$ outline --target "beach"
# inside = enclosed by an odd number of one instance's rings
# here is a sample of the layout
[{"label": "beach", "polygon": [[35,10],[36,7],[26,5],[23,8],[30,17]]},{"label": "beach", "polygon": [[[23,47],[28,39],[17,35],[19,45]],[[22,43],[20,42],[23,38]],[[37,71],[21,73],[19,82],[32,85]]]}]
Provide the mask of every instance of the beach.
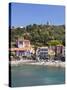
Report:
[{"label": "beach", "polygon": [[59,61],[45,61],[37,62],[33,60],[17,60],[19,61],[16,60],[14,61],[9,61],[9,65],[10,63],[12,67],[13,66],[15,65],[16,66],[21,64],[32,65],[41,65],[46,66],[57,67],[61,67],[65,68],[65,62]]}]

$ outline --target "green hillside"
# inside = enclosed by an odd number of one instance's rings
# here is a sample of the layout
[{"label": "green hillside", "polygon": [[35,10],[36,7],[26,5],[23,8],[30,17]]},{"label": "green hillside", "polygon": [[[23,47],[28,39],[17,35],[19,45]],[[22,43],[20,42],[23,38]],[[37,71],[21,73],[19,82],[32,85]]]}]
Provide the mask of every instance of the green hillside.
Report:
[{"label": "green hillside", "polygon": [[[16,43],[15,42],[16,38],[19,37],[17,38],[22,38],[29,39],[30,40],[32,45],[35,46],[40,46],[51,45],[55,45],[60,44],[65,45],[65,26],[63,25],[57,25],[59,26],[55,25],[48,25],[50,24],[45,25],[41,25],[33,24],[34,25],[29,25],[25,27],[21,28],[20,27],[16,28],[12,28],[10,31],[11,35],[10,33],[11,39],[11,43]],[[10,45],[12,46],[14,44]]]}]

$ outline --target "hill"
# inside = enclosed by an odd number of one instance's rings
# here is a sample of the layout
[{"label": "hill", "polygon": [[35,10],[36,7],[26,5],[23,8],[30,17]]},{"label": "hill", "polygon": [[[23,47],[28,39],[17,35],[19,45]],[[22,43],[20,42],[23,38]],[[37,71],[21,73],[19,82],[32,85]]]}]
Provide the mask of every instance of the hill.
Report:
[{"label": "hill", "polygon": [[[53,43],[50,41],[54,40],[53,41],[59,42],[59,44],[65,45],[65,25],[47,25],[49,24],[45,25],[40,25],[35,24],[31,25],[27,25],[26,27],[20,28],[21,27],[16,28],[12,28],[9,32],[10,32],[10,35],[11,39],[10,37],[11,43],[15,43],[17,36],[18,38],[22,38],[29,39],[30,40],[32,45],[36,46],[40,46],[51,45],[48,43]],[[13,46],[13,45],[14,44],[10,45]]]}]

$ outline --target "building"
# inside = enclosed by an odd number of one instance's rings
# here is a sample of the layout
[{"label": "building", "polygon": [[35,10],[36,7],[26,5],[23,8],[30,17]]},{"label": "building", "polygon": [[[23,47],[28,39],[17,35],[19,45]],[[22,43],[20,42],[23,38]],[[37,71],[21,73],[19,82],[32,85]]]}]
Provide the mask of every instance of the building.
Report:
[{"label": "building", "polygon": [[52,51],[54,55],[53,56],[54,59],[56,60],[60,60],[64,59],[63,62],[65,59],[65,47],[62,45],[59,45],[55,46],[49,46],[49,51]]},{"label": "building", "polygon": [[62,45],[58,45],[56,46],[49,46],[49,50],[53,51],[54,53],[55,51],[55,55],[60,55],[61,53],[61,56],[64,51],[64,46]]},{"label": "building", "polygon": [[16,43],[17,48],[22,48],[27,47],[31,47],[30,41],[28,40],[22,39],[18,39],[17,38]]},{"label": "building", "polygon": [[20,57],[20,56],[24,57],[22,56],[31,57],[32,54],[34,54],[34,48],[32,48],[32,47],[29,40],[22,39],[24,40],[20,39],[17,39],[16,42],[16,47],[15,48],[11,48],[10,51],[14,53],[15,53],[15,55]]},{"label": "building", "polygon": [[65,56],[65,47],[63,47],[62,52],[62,56],[66,57]]},{"label": "building", "polygon": [[48,47],[39,47],[38,49],[37,47],[36,54],[36,58],[38,61],[47,60],[48,58]]}]

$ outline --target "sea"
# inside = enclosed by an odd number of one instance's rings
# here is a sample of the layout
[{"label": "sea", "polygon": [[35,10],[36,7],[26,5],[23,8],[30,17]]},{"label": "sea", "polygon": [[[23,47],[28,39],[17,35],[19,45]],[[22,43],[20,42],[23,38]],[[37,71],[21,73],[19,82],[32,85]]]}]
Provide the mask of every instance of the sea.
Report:
[{"label": "sea", "polygon": [[20,87],[35,86],[50,85],[56,85],[65,84],[65,68],[57,67],[44,66],[36,65],[30,65],[20,64],[22,65],[12,66],[11,67],[11,87]]}]

